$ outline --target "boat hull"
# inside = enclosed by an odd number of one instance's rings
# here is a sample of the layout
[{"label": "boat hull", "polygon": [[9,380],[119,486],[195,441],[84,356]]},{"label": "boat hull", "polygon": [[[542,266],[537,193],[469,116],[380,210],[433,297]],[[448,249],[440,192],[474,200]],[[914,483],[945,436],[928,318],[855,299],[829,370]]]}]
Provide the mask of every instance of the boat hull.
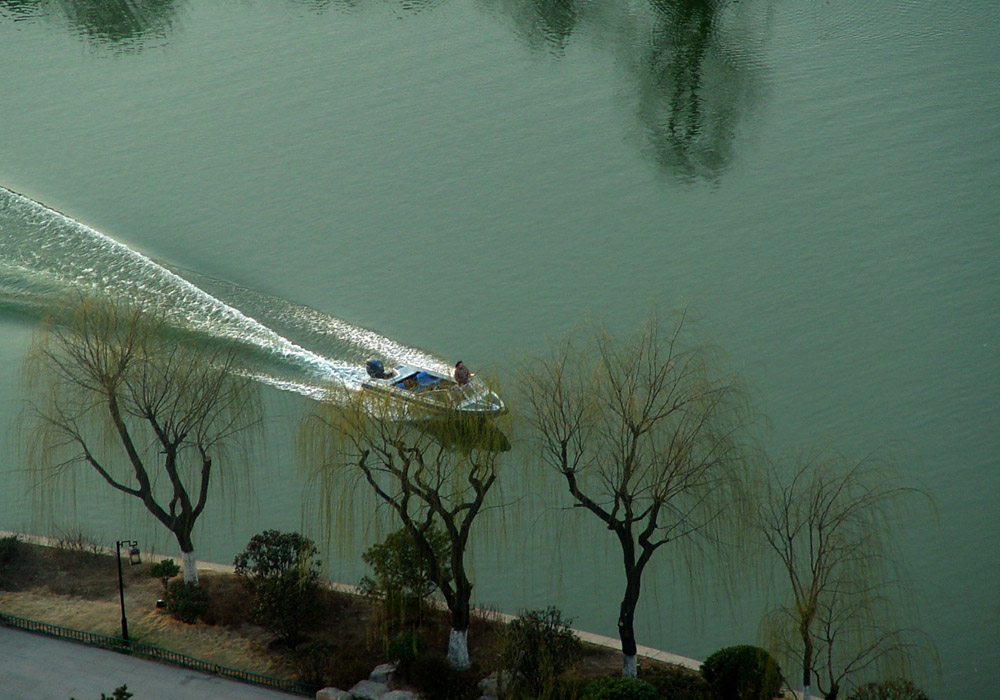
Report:
[{"label": "boat hull", "polygon": [[461,385],[442,372],[410,365],[399,365],[388,377],[367,377],[362,382],[363,389],[398,400],[402,406],[410,407],[414,413],[427,412],[434,414],[498,415],[507,411],[501,398],[486,386],[485,382],[474,376],[469,382]]}]

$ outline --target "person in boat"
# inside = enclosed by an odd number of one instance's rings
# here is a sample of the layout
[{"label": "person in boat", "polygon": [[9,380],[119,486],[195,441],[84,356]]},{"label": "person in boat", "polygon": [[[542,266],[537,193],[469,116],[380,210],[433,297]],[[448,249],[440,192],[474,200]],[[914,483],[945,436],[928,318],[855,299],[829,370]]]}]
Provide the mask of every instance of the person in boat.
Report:
[{"label": "person in boat", "polygon": [[391,370],[387,372],[384,367],[382,361],[375,358],[367,359],[366,366],[366,370],[369,376],[373,378],[384,379],[392,377],[395,373],[395,372]]},{"label": "person in boat", "polygon": [[456,363],[453,374],[455,380],[457,384],[462,385],[468,384],[471,378],[471,373],[465,364],[461,360]]}]

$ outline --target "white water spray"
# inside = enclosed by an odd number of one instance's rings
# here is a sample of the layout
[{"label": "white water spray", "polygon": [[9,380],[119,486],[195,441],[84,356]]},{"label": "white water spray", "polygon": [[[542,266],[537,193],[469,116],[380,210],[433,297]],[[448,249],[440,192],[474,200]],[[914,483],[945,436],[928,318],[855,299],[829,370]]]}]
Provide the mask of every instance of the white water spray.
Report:
[{"label": "white water spray", "polygon": [[[79,287],[126,295],[141,303],[159,307],[178,327],[221,339],[234,340],[260,360],[252,376],[269,385],[319,399],[331,382],[354,389],[364,374],[355,358],[349,361],[309,350],[135,250],[77,221],[28,198],[0,186],[0,306],[23,312],[40,313],[52,308],[66,292]],[[279,324],[305,336],[328,338],[357,352],[376,354],[390,360],[418,360],[430,365],[440,365],[440,361],[367,330],[358,328],[309,308],[258,296],[256,307],[280,310]],[[230,286],[243,298],[253,307],[254,292]]]}]

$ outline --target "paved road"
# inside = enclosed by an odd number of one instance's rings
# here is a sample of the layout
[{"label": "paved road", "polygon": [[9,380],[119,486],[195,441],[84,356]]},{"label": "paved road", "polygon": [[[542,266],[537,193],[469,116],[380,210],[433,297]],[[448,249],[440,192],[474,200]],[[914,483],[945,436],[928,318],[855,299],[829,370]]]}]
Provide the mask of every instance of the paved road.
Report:
[{"label": "paved road", "polygon": [[99,700],[102,693],[110,696],[116,687],[126,684],[136,700],[288,700],[301,697],[237,682],[167,664],[137,658],[72,642],[0,626],[0,700]]}]

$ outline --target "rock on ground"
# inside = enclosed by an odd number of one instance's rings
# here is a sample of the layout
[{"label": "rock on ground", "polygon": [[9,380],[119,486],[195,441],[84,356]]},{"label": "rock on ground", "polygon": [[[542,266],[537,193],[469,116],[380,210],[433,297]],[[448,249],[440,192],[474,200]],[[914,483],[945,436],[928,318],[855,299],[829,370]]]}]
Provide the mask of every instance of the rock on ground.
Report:
[{"label": "rock on ground", "polygon": [[369,680],[375,682],[388,684],[396,670],[396,665],[389,663],[377,665],[369,676]]},{"label": "rock on ground", "polygon": [[356,700],[382,700],[383,696],[388,693],[388,686],[384,683],[367,680],[362,680],[350,689],[350,695]]},{"label": "rock on ground", "polygon": [[333,687],[326,687],[316,692],[316,700],[352,700],[352,696],[349,692]]},{"label": "rock on ground", "polygon": [[416,700],[416,695],[409,691],[399,690],[395,690],[389,692],[382,696],[381,700]]}]

